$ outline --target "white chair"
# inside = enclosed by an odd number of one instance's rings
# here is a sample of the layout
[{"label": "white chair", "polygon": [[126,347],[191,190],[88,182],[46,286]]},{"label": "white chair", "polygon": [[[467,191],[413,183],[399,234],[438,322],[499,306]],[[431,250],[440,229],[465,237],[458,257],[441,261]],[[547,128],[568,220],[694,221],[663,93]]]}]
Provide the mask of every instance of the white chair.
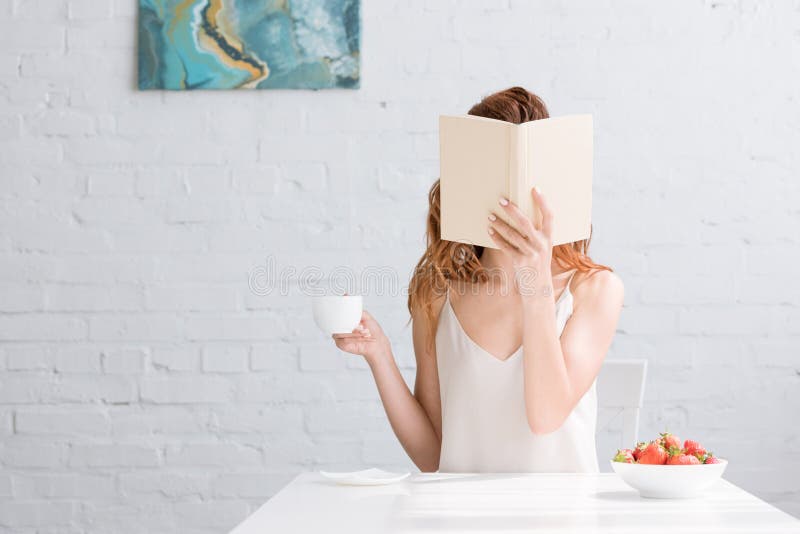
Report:
[{"label": "white chair", "polygon": [[639,415],[643,400],[647,367],[647,361],[638,359],[612,360],[605,361],[599,373],[597,382],[598,406],[598,433],[606,429],[621,415],[621,443],[620,448],[632,448],[638,440],[639,420]]}]

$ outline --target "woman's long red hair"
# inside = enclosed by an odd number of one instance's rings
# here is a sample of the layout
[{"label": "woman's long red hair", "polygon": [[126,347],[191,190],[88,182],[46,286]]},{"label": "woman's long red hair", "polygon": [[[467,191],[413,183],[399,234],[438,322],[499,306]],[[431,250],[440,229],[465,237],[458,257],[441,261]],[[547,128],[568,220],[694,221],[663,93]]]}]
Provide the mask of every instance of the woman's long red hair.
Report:
[{"label": "woman's long red hair", "polygon": [[[416,267],[409,286],[408,308],[412,316],[421,312],[425,314],[435,334],[437,320],[433,312],[433,303],[445,294],[452,284],[484,282],[488,277],[480,262],[483,247],[442,240],[440,236],[440,184],[438,179],[429,191],[429,209],[427,223],[427,247]],[[530,121],[548,118],[549,114],[545,105],[539,97],[520,87],[513,87],[485,97],[469,110],[469,114],[518,124]],[[581,272],[596,270],[612,270],[608,267],[593,262],[588,255],[590,239],[559,245],[553,248],[553,259],[566,270],[576,269]]]}]

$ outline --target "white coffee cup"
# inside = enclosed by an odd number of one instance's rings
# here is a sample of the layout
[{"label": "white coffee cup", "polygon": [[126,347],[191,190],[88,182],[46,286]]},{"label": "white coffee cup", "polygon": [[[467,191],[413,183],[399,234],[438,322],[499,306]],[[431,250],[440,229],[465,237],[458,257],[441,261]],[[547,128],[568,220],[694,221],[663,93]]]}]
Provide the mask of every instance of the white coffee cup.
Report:
[{"label": "white coffee cup", "polygon": [[313,298],[312,306],[315,323],[324,332],[330,335],[351,333],[360,322],[362,314],[362,297],[358,295],[347,295],[343,296],[318,296]]}]

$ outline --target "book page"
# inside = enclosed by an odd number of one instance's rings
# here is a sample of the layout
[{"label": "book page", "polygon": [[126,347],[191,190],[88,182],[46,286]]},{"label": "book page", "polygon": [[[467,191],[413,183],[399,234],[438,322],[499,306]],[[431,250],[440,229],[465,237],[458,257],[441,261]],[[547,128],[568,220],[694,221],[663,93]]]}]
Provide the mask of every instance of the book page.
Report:
[{"label": "book page", "polygon": [[488,247],[497,248],[487,233],[489,212],[499,210],[498,201],[500,197],[509,195],[509,137],[516,125],[502,121],[472,116],[440,116],[440,169],[441,191],[441,239]]},{"label": "book page", "polygon": [[[528,192],[533,185],[539,187],[554,214],[553,244],[557,245],[589,238],[591,227],[593,149],[593,125],[591,115],[574,115],[529,122],[520,126],[527,130],[528,162],[527,176],[529,181]],[[531,210],[532,200],[529,193],[520,200],[529,203],[524,209]],[[537,209],[533,219],[537,222],[542,218]]]}]

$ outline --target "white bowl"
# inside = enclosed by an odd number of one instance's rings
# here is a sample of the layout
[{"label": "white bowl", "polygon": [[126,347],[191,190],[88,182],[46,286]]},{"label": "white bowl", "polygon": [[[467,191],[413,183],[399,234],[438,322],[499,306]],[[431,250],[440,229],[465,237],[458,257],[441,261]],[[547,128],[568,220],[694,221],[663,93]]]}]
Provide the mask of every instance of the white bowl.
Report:
[{"label": "white bowl", "polygon": [[629,485],[638,491],[641,496],[649,498],[679,499],[696,497],[720,478],[727,466],[727,460],[721,460],[716,464],[686,465],[661,465],[633,464],[611,461],[612,469]]},{"label": "white bowl", "polygon": [[312,308],[315,322],[320,329],[327,334],[344,334],[351,333],[361,320],[362,312],[362,297],[354,295],[346,296],[319,296],[313,298]]}]

